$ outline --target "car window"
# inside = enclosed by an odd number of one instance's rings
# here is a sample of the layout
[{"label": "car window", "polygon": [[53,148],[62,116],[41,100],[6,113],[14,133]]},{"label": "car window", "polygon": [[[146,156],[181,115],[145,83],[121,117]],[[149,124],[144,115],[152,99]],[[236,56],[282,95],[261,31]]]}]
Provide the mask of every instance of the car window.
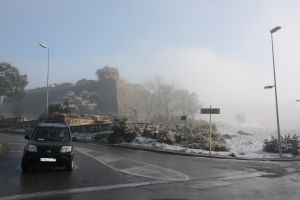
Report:
[{"label": "car window", "polygon": [[33,140],[44,141],[69,141],[70,139],[70,134],[67,128],[48,127],[36,127],[34,131],[32,137]]}]

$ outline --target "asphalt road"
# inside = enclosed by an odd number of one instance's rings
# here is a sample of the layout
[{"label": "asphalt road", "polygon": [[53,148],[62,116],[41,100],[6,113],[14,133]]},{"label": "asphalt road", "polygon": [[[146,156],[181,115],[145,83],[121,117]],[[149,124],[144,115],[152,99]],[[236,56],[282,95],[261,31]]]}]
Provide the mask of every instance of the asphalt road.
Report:
[{"label": "asphalt road", "polygon": [[80,143],[75,143],[76,154],[75,169],[71,172],[67,172],[63,168],[47,169],[41,169],[29,174],[23,174],[20,168],[22,152],[26,142],[21,135],[0,133],[0,143],[7,147],[6,153],[0,155],[0,200],[15,199],[88,199],[105,199],[109,200],[118,199],[138,200],[145,199],[153,200],[204,199],[270,199],[274,200],[293,199],[298,200],[300,195],[300,162],[276,162],[224,160],[181,156],[162,154],[112,147],[98,144]]}]

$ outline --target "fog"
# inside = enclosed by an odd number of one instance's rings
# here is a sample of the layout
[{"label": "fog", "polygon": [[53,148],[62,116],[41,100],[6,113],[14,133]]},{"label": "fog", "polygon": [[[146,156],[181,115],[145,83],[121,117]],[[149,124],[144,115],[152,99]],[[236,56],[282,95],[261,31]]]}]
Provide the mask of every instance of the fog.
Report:
[{"label": "fog", "polygon": [[[126,10],[120,5],[109,11],[118,15],[108,19],[100,26],[96,25],[103,14],[95,12],[89,20],[89,24],[82,23],[82,27],[73,27],[76,20],[72,18],[62,22],[58,20],[51,24],[47,32],[36,32],[38,37],[30,41],[24,35],[20,36],[23,40],[37,46],[38,42],[46,40],[51,48],[50,55],[51,60],[50,83],[75,82],[82,78],[95,79],[95,70],[107,64],[117,67],[122,78],[130,82],[143,84],[157,76],[161,77],[181,87],[197,93],[200,101],[205,108],[210,105],[221,108],[221,115],[214,116],[214,120],[222,121],[247,126],[276,128],[275,102],[274,89],[264,90],[264,86],[273,84],[273,75],[270,30],[277,25],[283,28],[274,34],[274,40],[280,120],[282,129],[300,128],[300,104],[295,101],[300,98],[299,88],[300,84],[300,61],[299,50],[300,42],[299,37],[300,5],[299,1],[228,1],[219,4],[205,2],[191,1],[187,3],[180,1],[167,1],[160,4],[155,1],[143,5],[139,3],[127,5]],[[27,74],[29,79],[29,88],[45,86],[45,77],[40,75],[46,73],[41,66],[46,66],[46,53],[37,47],[30,55],[26,54],[29,44],[21,44],[14,48],[2,38],[1,43],[7,46],[6,51],[0,51],[1,59],[13,63],[20,67],[20,71]],[[46,21],[51,20],[52,13],[46,12]],[[63,26],[63,22],[70,25],[73,29],[68,30]],[[81,8],[79,3],[72,5],[74,10]],[[16,56],[20,46],[24,55]],[[81,18],[83,23],[84,17],[68,13],[75,18]],[[40,5],[32,4],[32,9],[37,9]],[[99,5],[93,7],[93,3],[88,7],[95,10]],[[57,15],[61,16],[65,13],[58,10]],[[4,19],[8,20],[10,15],[6,13]],[[43,22],[33,22],[30,26],[37,24]],[[199,114],[198,118],[208,118]],[[9,29],[4,29],[9,36]],[[55,32],[60,27],[61,33]],[[110,31],[102,31],[108,27]],[[12,39],[18,41],[19,36]]]},{"label": "fog", "polygon": [[[169,48],[162,52],[157,53],[157,57],[154,59],[155,63],[146,63],[152,71],[156,71],[155,74],[165,78],[174,83],[197,93],[201,102],[204,107],[212,106],[221,108],[221,115],[214,116],[216,120],[248,126],[263,127],[271,128],[276,126],[275,101],[274,90],[264,90],[264,85],[273,85],[273,74],[272,67],[271,52],[269,52],[269,62],[264,63],[235,59],[230,59],[217,55],[206,49],[202,49],[183,47],[185,48]],[[300,111],[300,106],[295,101],[300,94],[297,97],[297,87],[300,83],[297,78],[297,69],[291,68],[290,74],[287,69],[282,69],[284,65],[281,57],[277,65],[278,90],[280,117],[282,128],[299,128],[298,123]],[[237,115],[243,115],[243,120],[237,119]]]},{"label": "fog", "polygon": [[[273,85],[273,73],[272,62],[270,30],[274,27],[279,25],[283,28],[274,34],[275,59],[276,67],[280,121],[282,129],[294,129],[299,128],[300,116],[300,105],[296,101],[300,96],[299,88],[300,86],[300,65],[299,48],[300,44],[299,35],[300,29],[298,23],[300,19],[299,6],[299,2],[277,2],[272,4],[268,1],[264,5],[262,10],[242,29],[236,35],[236,41],[232,40],[236,49],[228,49],[228,52],[224,52],[220,53],[213,49],[208,47],[201,47],[190,45],[174,46],[170,46],[158,52],[152,52],[151,56],[144,57],[138,62],[133,63],[139,66],[143,65],[150,74],[155,73],[167,78],[171,81],[176,82],[183,87],[191,90],[197,92],[204,107],[210,105],[221,108],[221,115],[213,117],[217,120],[248,126],[276,128],[276,121],[274,89],[268,90],[264,90],[264,86],[269,85]],[[243,120],[240,120],[235,116],[243,114]],[[228,35],[221,37],[225,40]],[[208,116],[198,116],[206,118]],[[136,79],[138,82],[142,79]]]}]

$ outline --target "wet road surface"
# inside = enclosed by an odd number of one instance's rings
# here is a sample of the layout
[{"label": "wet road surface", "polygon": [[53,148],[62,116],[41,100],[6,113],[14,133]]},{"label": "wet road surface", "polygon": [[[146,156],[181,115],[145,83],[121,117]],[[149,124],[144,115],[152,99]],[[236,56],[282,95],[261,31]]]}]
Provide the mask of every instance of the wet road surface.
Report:
[{"label": "wet road surface", "polygon": [[71,172],[67,172],[63,168],[49,169],[41,169],[31,173],[23,174],[20,168],[20,163],[23,149],[26,143],[22,135],[0,133],[0,142],[6,146],[8,151],[0,157],[0,200],[13,199],[127,199],[151,199],[155,200],[180,199],[299,199],[300,193],[300,162],[267,162],[224,160],[169,155],[112,147],[98,144],[82,143],[75,143],[76,154],[75,169]]}]

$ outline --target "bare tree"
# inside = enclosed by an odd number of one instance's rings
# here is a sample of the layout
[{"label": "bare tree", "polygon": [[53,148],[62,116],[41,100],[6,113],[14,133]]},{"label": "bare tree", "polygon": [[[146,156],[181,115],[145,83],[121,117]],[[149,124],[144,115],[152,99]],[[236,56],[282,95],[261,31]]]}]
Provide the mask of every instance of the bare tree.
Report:
[{"label": "bare tree", "polygon": [[151,121],[166,124],[168,127],[170,123],[174,123],[171,121],[176,118],[178,119],[180,115],[187,115],[194,119],[194,115],[198,112],[200,108],[200,104],[198,98],[196,94],[183,89],[177,88],[174,85],[167,82],[160,78],[155,78],[147,84],[148,93],[145,93],[143,99],[144,110],[151,120]]}]

